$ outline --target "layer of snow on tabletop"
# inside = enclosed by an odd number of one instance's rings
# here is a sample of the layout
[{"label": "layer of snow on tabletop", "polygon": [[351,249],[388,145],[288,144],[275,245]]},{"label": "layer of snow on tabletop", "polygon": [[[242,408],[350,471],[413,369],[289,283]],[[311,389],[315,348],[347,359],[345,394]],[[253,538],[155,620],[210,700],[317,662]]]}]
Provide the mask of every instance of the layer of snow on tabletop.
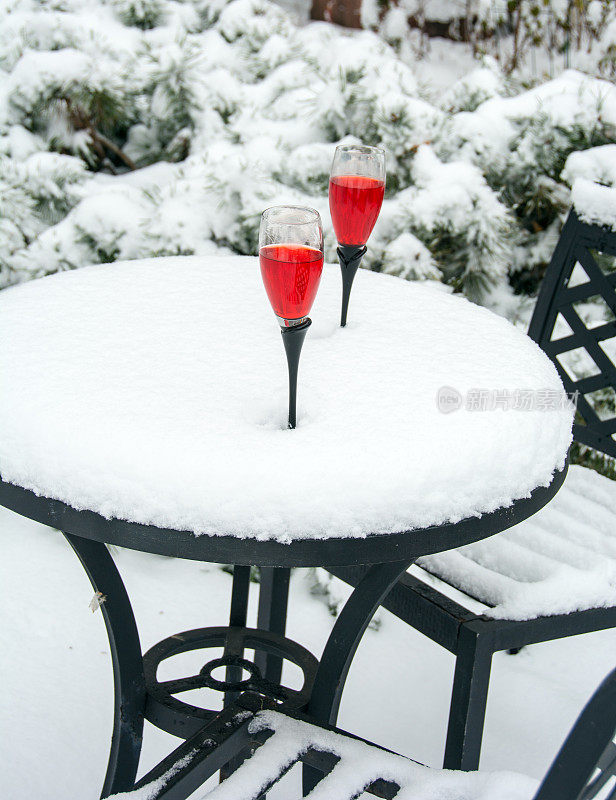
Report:
[{"label": "layer of snow on tabletop", "polygon": [[[289,539],[306,537],[363,536],[439,524],[498,509],[549,483],[555,470],[563,466],[571,437],[572,413],[554,366],[528,337],[494,314],[458,296],[363,270],[355,281],[348,328],[339,329],[340,283],[338,266],[325,267],[300,365],[298,429],[286,430],[287,375],[282,342],[253,257],[167,258],[101,265],[51,276],[0,292],[0,339],[11,344],[0,351],[0,415],[4,422],[0,436],[0,472],[5,480],[103,515],[199,533]],[[524,389],[553,401],[530,410],[473,410],[472,404],[445,415],[436,406],[441,387],[450,386],[464,398],[479,390],[509,395]]]}]

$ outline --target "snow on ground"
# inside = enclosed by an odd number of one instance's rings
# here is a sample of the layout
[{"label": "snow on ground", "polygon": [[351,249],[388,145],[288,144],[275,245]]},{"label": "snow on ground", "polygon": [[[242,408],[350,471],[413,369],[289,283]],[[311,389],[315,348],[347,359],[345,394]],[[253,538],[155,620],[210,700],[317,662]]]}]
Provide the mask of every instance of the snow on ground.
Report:
[{"label": "snow on ground", "polygon": [[[0,508],[1,547],[0,612],[3,635],[0,669],[4,679],[0,704],[0,737],[3,743],[0,772],[0,794],[4,800],[68,800],[96,800],[104,774],[112,716],[112,678],[101,612],[92,613],[88,607],[93,593],[85,574],[61,535]],[[495,654],[481,767],[486,770],[514,770],[540,779],[587,699],[616,662],[616,631],[606,631],[528,647],[516,656]],[[453,657],[384,611],[379,631],[367,631],[352,667],[342,705],[340,726],[437,768],[441,765],[453,669]],[[144,649],[167,636],[190,628],[226,623],[231,577],[214,566],[120,550],[114,553],[132,599]],[[292,579],[288,634],[319,654],[333,622],[326,605],[311,595],[305,571],[297,570]],[[174,747],[179,741],[147,725],[141,775]],[[187,653],[165,663],[161,677],[179,677],[207,660]],[[286,800],[299,790],[299,776],[294,772],[271,800]],[[250,624],[254,624],[256,593],[252,588]],[[197,693],[204,705],[211,696],[206,691]],[[289,680],[297,680],[294,670]]]},{"label": "snow on ground", "polygon": [[[551,481],[554,470],[562,468],[571,438],[572,411],[554,366],[535,343],[501,317],[449,293],[364,270],[356,278],[347,329],[339,328],[340,280],[337,265],[325,267],[302,357],[299,387],[300,405],[297,430],[286,430],[287,376],[279,331],[263,290],[257,258],[224,256],[217,258],[173,258],[99,265],[22,284],[0,293],[0,340],[13,342],[0,355],[0,414],[5,426],[1,436],[0,469],[4,480],[103,515],[197,533],[289,539],[364,535],[440,524],[502,507]],[[437,403],[445,386],[461,404],[455,413],[445,414]],[[482,407],[479,392],[500,397],[494,408]],[[526,400],[515,410],[516,393],[526,392]]]}]

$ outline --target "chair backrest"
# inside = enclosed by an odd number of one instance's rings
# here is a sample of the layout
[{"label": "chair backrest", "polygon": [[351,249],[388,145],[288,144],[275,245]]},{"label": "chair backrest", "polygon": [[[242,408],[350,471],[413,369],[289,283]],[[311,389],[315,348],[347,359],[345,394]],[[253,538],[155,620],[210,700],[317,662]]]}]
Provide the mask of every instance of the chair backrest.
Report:
[{"label": "chair backrest", "polygon": [[599,797],[611,800],[616,798],[616,700],[616,668],[603,681],[584,708],[547,773],[533,800],[591,800]]},{"label": "chair backrest", "polygon": [[[603,271],[601,264],[616,255],[616,232],[604,227],[583,223],[572,209],[565,224],[542,284],[528,332],[555,364],[567,393],[576,398],[578,411],[573,431],[575,440],[616,458],[616,354],[616,271]],[[593,308],[601,313],[601,306],[608,321],[595,324],[582,318],[583,312]]]}]

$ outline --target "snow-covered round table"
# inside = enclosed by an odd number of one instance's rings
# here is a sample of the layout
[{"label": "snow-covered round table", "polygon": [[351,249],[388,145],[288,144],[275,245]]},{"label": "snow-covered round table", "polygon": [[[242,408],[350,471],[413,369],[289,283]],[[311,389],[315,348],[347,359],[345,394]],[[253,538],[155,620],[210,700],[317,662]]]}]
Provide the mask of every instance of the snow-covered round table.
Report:
[{"label": "snow-covered round table", "polygon": [[[155,673],[160,661],[185,650],[224,645],[229,684],[217,689],[263,688],[259,669],[271,684],[280,682],[280,655],[301,665],[306,679],[302,693],[280,688],[288,702],[305,706],[317,720],[335,722],[344,680],[357,645],[375,609],[403,571],[420,555],[445,550],[497,533],[534,513],[554,495],[564,479],[573,415],[554,367],[532,341],[498,316],[440,290],[362,271],[356,281],[348,327],[339,329],[340,279],[337,267],[326,266],[300,364],[298,429],[285,429],[286,373],[283,348],[254,257],[172,258],[95,266],[42,279],[0,292],[0,504],[63,531],[81,559],[103,603],[116,674],[116,724],[104,793],[127,790],[135,782],[144,712],[154,723],[187,739],[213,714],[181,702],[171,695],[198,686],[215,686],[211,664],[197,676],[159,684]],[[156,645],[145,657],[145,681],[136,626],[122,581],[102,541],[174,556],[244,565],[235,567],[230,628],[186,632]],[[289,566],[373,564],[339,616],[319,664],[309,653],[284,636]],[[249,565],[263,567],[258,634],[245,628]],[[239,686],[239,656],[251,645],[258,650],[253,677]]]}]

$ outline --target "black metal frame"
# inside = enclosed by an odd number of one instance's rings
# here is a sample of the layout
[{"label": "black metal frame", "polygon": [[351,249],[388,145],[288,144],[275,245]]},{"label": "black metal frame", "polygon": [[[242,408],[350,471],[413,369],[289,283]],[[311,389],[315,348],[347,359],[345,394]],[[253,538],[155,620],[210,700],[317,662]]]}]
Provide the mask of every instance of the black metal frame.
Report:
[{"label": "black metal frame", "polygon": [[[304,713],[277,706],[271,701],[253,693],[243,693],[236,702],[211,720],[155,767],[136,784],[136,788],[148,787],[150,800],[182,800],[201,785],[218,770],[225,773],[229,764],[240,765],[272,737],[284,738],[285,734],[260,724],[251,729],[255,716],[263,709],[273,710],[314,727],[314,720]],[[541,783],[533,800],[594,800],[616,774],[616,669],[599,686],[581,713]],[[342,758],[329,737],[327,749],[320,749],[315,743],[306,750],[300,743],[293,751],[285,747],[286,764],[271,764],[271,771],[261,769],[242,783],[248,787],[240,800],[263,800],[265,794],[296,764],[302,761],[305,773],[314,776],[313,785],[334,770]],[[397,797],[400,787],[388,766],[386,775],[374,777],[362,791],[387,800]],[[393,752],[327,723],[320,723],[319,728],[363,743],[375,751]],[[357,800],[357,790],[356,786],[331,796],[331,800]],[[252,767],[249,762],[244,768],[248,773]],[[304,784],[304,796],[311,789]],[[616,797],[616,791],[614,787],[609,797]]]},{"label": "black metal frame", "polygon": [[[203,727],[219,717],[213,712],[178,701],[173,695],[204,685],[225,692],[225,708],[236,701],[240,692],[249,689],[288,708],[303,708],[314,722],[334,725],[346,679],[355,652],[375,610],[408,567],[421,555],[469,543],[519,523],[547,503],[563,484],[567,466],[547,486],[538,488],[507,508],[452,524],[413,531],[355,539],[297,540],[289,544],[225,536],[203,536],[106,518],[89,511],[79,511],[59,501],[37,496],[32,492],[0,480],[0,504],[20,514],[63,531],[104,601],[101,605],[111,649],[114,672],[115,710],[112,745],[102,796],[134,789],[140,751],[144,717],[180,738],[199,737]],[[105,542],[139,550],[200,560],[235,564],[229,626],[182,632],[157,644],[142,658],[137,628],[127,592]],[[333,564],[367,564],[364,573],[336,621],[319,662],[301,646],[284,637],[290,567]],[[156,674],[159,662],[175,653],[223,645],[225,657],[207,662],[197,675],[159,683]],[[245,628],[251,563],[262,568],[262,592],[259,600],[258,631]],[[304,671],[305,685],[299,693],[279,684],[283,659],[294,661]],[[222,774],[239,766],[243,756],[237,754],[221,763]],[[226,681],[215,680],[210,673],[216,667],[226,667]],[[319,776],[307,767],[304,786],[312,786]],[[256,650],[254,663],[244,660],[244,649]],[[191,792],[179,788],[169,797],[184,798]],[[250,679],[241,680],[242,668],[250,672]]]},{"label": "black metal frame", "polygon": [[[542,782],[534,800],[593,800],[616,773],[616,669],[605,678],[584,708],[562,746]],[[612,800],[616,795],[615,786],[606,800]]]},{"label": "black metal frame", "polygon": [[[575,440],[616,458],[616,442],[611,438],[616,432],[616,419],[601,420],[583,395],[608,387],[616,388],[616,367],[598,344],[616,335],[616,321],[588,329],[575,310],[575,305],[599,294],[616,317],[616,272],[605,275],[597,264],[591,251],[596,250],[616,257],[616,231],[599,226],[583,223],[572,210],[563,229],[540,290],[528,333],[552,360],[558,371],[566,391],[571,395],[577,394],[577,416],[573,431]],[[560,354],[583,347],[601,371],[597,375],[579,380],[573,380],[557,359]],[[559,312],[574,331],[571,335],[552,341],[551,338]],[[572,288],[567,285],[574,267],[578,261],[590,280]]]},{"label": "black metal frame", "polygon": [[[248,692],[241,695],[235,703],[221,713],[191,738],[182,744],[141,779],[137,783],[135,788],[142,788],[160,780],[160,786],[151,789],[150,800],[183,800],[189,792],[194,791],[219,770],[224,771],[226,763],[241,762],[248,758],[275,733],[267,729],[254,733],[249,732],[250,724],[260,710],[276,710],[293,719],[314,725],[314,721],[306,714],[299,711],[278,707],[262,697]],[[300,762],[318,778],[315,783],[333,770],[340,759],[336,754],[313,748],[298,753],[284,769],[276,774],[271,781],[259,787],[258,794],[240,798],[237,800],[263,800],[267,792],[296,764]],[[399,788],[392,780],[377,778],[364,790],[374,795],[389,800],[394,798]],[[367,740],[322,722],[319,727],[386,752],[393,752]]]},{"label": "black metal frame", "polygon": [[[407,623],[455,655],[456,661],[444,758],[444,768],[472,770],[478,769],[493,653],[504,650],[516,650],[526,645],[616,627],[616,608],[598,608],[522,621],[501,620],[475,613],[418,578],[405,573],[382,604]],[[544,279],[528,333],[553,361],[569,394],[580,393],[577,408],[586,425],[580,424],[579,417],[574,426],[574,437],[577,441],[616,457],[616,443],[610,436],[616,432],[616,419],[605,421],[599,419],[582,394],[608,386],[616,387],[616,369],[597,343],[616,334],[616,321],[591,329],[586,329],[572,304],[600,294],[616,316],[616,273],[606,276],[601,272],[590,251],[594,249],[616,256],[616,232],[604,228],[583,223],[572,210],[565,225]],[[602,374],[574,382],[557,360],[556,355],[583,346],[596,362]],[[363,575],[363,568],[329,567],[330,572],[354,586]],[[573,330],[572,336],[550,341],[559,311]],[[574,267],[579,260],[591,281],[572,288],[567,285]]]},{"label": "black metal frame", "polygon": [[120,792],[133,787],[136,778],[142,744],[146,691],[139,634],[128,595],[112,558],[104,544],[65,533],[67,540],[77,555],[87,574],[94,589],[102,600],[100,606],[106,627],[112,659],[114,683],[114,721],[109,759],[101,797]]}]

